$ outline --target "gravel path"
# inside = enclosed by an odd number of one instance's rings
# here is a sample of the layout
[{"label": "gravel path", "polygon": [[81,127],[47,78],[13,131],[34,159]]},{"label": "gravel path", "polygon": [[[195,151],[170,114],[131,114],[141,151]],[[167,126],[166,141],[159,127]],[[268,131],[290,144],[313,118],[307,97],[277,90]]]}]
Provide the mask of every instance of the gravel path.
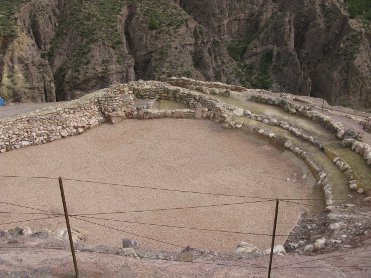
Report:
[{"label": "gravel path", "polygon": [[[307,170],[302,161],[288,152],[279,150],[243,131],[225,130],[213,122],[199,120],[164,119],[146,121],[128,120],[116,125],[105,125],[78,136],[43,145],[23,149],[2,154],[0,158],[0,174],[12,175],[64,177],[133,185],[255,196],[299,198],[310,197],[314,177],[301,178]],[[155,209],[249,201],[245,198],[212,196],[103,185],[70,181],[65,181],[65,190],[70,214]],[[248,241],[263,249],[269,248],[270,237],[160,227],[91,219],[89,220],[129,232],[124,233],[72,219],[72,226],[85,230],[90,243],[120,246],[123,238],[138,239],[144,248],[152,248],[172,250],[189,245],[219,251],[233,251],[239,241]],[[192,209],[107,215],[96,216],[131,221],[214,229],[271,234],[274,211],[274,202]],[[62,212],[59,189],[57,180],[0,178],[1,201],[10,202],[58,212]],[[277,234],[287,234],[296,223],[302,210],[300,206],[281,203]],[[1,225],[1,229],[19,226],[29,226],[33,229],[47,228],[53,230],[66,226],[62,217],[54,220],[31,221],[26,223]],[[39,215],[31,216],[0,214],[0,223],[43,217]],[[0,204],[0,211],[31,211],[28,209],[18,209],[9,205]],[[149,237],[176,245],[170,245],[153,241],[139,236]],[[281,244],[287,239],[283,236],[278,238],[277,244]]]}]

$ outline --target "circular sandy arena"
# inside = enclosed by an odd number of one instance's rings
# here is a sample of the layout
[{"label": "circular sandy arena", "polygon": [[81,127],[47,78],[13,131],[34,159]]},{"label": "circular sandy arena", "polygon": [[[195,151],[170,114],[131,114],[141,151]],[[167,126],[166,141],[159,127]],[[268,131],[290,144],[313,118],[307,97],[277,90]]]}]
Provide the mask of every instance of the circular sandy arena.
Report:
[{"label": "circular sandy arena", "polygon": [[[244,131],[222,129],[218,124],[209,121],[177,119],[146,120],[127,120],[115,125],[103,125],[84,134],[43,145],[25,148],[0,155],[0,174],[7,175],[63,177],[67,178],[125,184],[133,186],[154,187],[249,196],[292,198],[305,198],[311,195],[312,178],[302,161],[290,153],[276,148]],[[83,219],[108,226],[112,229],[71,218],[71,226],[86,231],[88,243],[121,246],[122,238],[140,240],[142,247],[147,249],[178,250],[182,247],[189,246],[217,251],[234,251],[239,241],[247,241],[263,249],[269,248],[270,236],[245,234],[245,233],[272,234],[275,201],[240,204],[260,200],[237,197],[203,195],[191,193],[153,190],[64,180],[66,197],[70,214],[88,214],[133,211],[128,213],[92,215]],[[0,178],[1,201],[57,212],[63,212],[57,180]],[[298,220],[302,208],[298,205],[281,203],[277,233],[283,235],[288,234]],[[22,223],[1,225],[0,229],[28,226],[36,230],[44,228],[52,230],[65,227],[64,217],[54,219],[33,221]],[[47,217],[43,215],[0,214],[0,224],[26,219]],[[33,212],[29,209],[0,204],[0,211],[23,212]],[[239,204],[169,210],[160,209],[239,203]],[[189,228],[242,232],[234,233],[189,229]],[[287,237],[277,237],[276,244],[282,244]],[[189,227],[183,229],[156,225]],[[97,218],[114,219],[109,221]],[[305,173],[309,178],[303,179]]]}]

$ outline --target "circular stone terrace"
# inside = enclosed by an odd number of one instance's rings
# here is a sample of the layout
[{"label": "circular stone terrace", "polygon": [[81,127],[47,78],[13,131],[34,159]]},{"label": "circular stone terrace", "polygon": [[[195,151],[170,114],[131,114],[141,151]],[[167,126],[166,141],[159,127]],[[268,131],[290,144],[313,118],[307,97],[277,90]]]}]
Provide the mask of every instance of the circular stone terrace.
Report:
[{"label": "circular stone terrace", "polygon": [[[240,241],[248,242],[263,250],[268,248],[271,240],[275,203],[275,198],[295,200],[318,200],[315,206],[330,205],[358,190],[352,198],[357,198],[366,191],[370,175],[366,144],[361,155],[355,150],[339,148],[337,138],[343,130],[335,124],[306,119],[301,115],[294,115],[300,111],[291,105],[285,113],[273,105],[264,111],[271,103],[259,104],[261,98],[254,102],[241,101],[241,87],[221,89],[196,88],[208,96],[209,101],[198,95],[190,97],[186,93],[178,104],[178,95],[172,95],[171,101],[156,101],[162,97],[155,83],[154,88],[144,85],[143,90],[134,94],[146,100],[135,100],[136,108],[123,112],[127,117],[153,120],[140,121],[136,119],[120,121],[122,117],[117,111],[118,98],[99,99],[104,116],[116,125],[104,125],[90,129],[103,121],[95,106],[84,107],[84,113],[90,109],[96,118],[88,124],[66,124],[67,129],[47,127],[53,135],[30,142],[23,139],[18,143],[13,141],[6,145],[6,150],[17,150],[0,153],[0,168],[3,175],[30,177],[63,177],[64,184],[72,228],[82,231],[88,243],[121,247],[123,239],[139,240],[143,249],[176,250],[188,246],[232,253]],[[35,208],[54,213],[63,213],[58,183],[57,179],[1,177],[1,210],[13,212],[0,214],[0,223],[6,223],[1,228],[9,229],[18,226],[30,226],[32,230],[48,229],[54,231],[65,226],[64,217],[43,219],[47,216],[29,208]],[[303,213],[303,207],[289,202],[280,202],[276,244],[283,244]],[[69,114],[82,115],[63,108],[59,112],[67,119]],[[346,144],[361,144],[355,137],[347,140]],[[195,120],[194,117],[214,119],[216,121]],[[232,98],[228,89],[236,91]],[[17,133],[12,130],[10,138]],[[21,148],[30,144],[36,146]],[[195,86],[187,84],[193,90]]]},{"label": "circular stone terrace", "polygon": [[[162,119],[149,121],[126,120],[116,125],[104,125],[79,136],[3,154],[0,161],[2,172],[25,176],[60,176],[69,178],[139,186],[164,188],[235,195],[292,198],[305,198],[310,196],[311,188],[309,178],[301,179],[308,173],[303,162],[287,151],[277,149],[266,142],[246,135],[241,131],[225,130],[215,123],[207,121],[180,119]],[[234,251],[239,241],[247,241],[263,249],[268,248],[271,238],[267,236],[248,235],[243,233],[271,234],[275,203],[258,199],[173,192],[88,183],[65,180],[66,197],[70,214],[90,214],[123,211],[144,211],[121,214],[93,215],[80,218],[130,232],[124,233],[71,218],[71,226],[86,231],[88,243],[121,246],[122,238],[137,239],[147,248],[168,249],[189,246],[220,251]],[[7,179],[2,184],[2,200],[61,213],[63,213],[57,180],[43,180]],[[287,235],[297,222],[301,212],[301,207],[282,203],[279,215],[278,234]],[[55,230],[65,226],[63,218],[27,223],[34,230],[46,229]],[[121,222],[117,221],[124,221],[183,227],[242,232],[238,233],[217,232]],[[29,215],[8,216],[0,215],[0,223],[29,219]],[[277,243],[283,244],[286,237],[278,237]],[[198,208],[172,209],[171,208],[206,206]],[[156,239],[167,243],[157,242],[148,238]],[[9,205],[5,210],[15,209]],[[171,210],[150,211],[167,208]],[[9,229],[17,225],[6,225]],[[36,214],[35,218],[44,217]],[[116,220],[103,220],[99,218]]]}]

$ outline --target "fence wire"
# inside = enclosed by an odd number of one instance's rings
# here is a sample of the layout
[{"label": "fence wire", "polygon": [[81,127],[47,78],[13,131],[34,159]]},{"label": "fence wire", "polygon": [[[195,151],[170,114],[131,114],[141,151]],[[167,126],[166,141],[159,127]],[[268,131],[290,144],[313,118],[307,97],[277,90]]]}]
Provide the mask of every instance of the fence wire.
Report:
[{"label": "fence wire", "polygon": [[[97,222],[95,221],[110,221],[118,223],[133,224],[161,227],[168,229],[173,229],[192,230],[202,232],[208,232],[228,234],[253,235],[257,236],[272,237],[273,235],[269,233],[259,233],[243,231],[228,230],[177,225],[166,224],[162,223],[148,222],[101,217],[103,215],[113,215],[135,213],[167,211],[208,208],[212,208],[253,204],[264,203],[269,203],[278,199],[287,204],[312,207],[323,209],[325,207],[306,203],[303,201],[323,201],[322,199],[308,198],[277,198],[230,194],[177,189],[148,186],[133,185],[76,179],[64,178],[68,181],[95,184],[105,186],[118,186],[130,188],[137,188],[149,190],[154,190],[170,192],[205,195],[217,197],[233,197],[251,199],[256,199],[252,201],[228,202],[218,204],[214,204],[160,208],[133,210],[86,213],[77,213],[68,215],[74,219],[89,224],[122,233],[145,239],[150,241],[167,245],[179,248],[184,248],[184,246],[152,237]],[[0,215],[39,215],[45,217],[23,219],[23,220],[0,223],[0,225],[10,225],[38,221],[54,219],[65,216],[64,214],[50,211],[45,209],[4,201],[0,201],[0,204],[30,210],[23,212],[0,211]],[[299,266],[302,264],[313,263],[319,261],[323,261],[323,257],[314,259],[301,261],[289,264],[274,266],[273,269],[287,268],[294,269],[328,268],[328,267],[345,268],[371,268],[371,265],[343,265],[317,266]],[[186,262],[193,264],[199,264],[214,265],[245,268],[250,267],[262,269],[267,267],[248,262],[233,260],[228,260],[228,262]],[[12,175],[0,175],[0,177],[7,178],[41,179],[58,181],[58,178],[53,177],[33,176],[32,177]],[[62,248],[27,247],[5,246],[0,249],[20,248],[33,249],[66,250]],[[366,250],[356,251],[345,254],[352,255],[371,251],[371,248]],[[344,256],[344,254],[326,256],[326,259]],[[91,252],[100,253],[102,252],[82,250],[80,247],[79,252]],[[288,234],[277,234],[274,236],[283,237],[288,237]],[[242,264],[231,264],[230,261]],[[347,199],[335,199],[340,201],[344,201]]]}]

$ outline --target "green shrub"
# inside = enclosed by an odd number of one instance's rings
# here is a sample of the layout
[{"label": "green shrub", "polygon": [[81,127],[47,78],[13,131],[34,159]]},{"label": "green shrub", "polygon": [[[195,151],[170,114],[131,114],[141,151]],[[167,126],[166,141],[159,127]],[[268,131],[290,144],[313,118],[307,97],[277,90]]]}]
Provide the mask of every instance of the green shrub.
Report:
[{"label": "green shrub", "polygon": [[351,18],[354,18],[360,16],[369,21],[371,20],[371,1],[369,0],[346,0]]},{"label": "green shrub", "polygon": [[271,74],[272,62],[272,57],[273,55],[271,50],[267,50],[261,57],[259,65],[253,64],[248,64],[241,62],[238,63],[235,72],[235,76],[242,86],[246,87],[250,87],[264,89],[270,89],[272,86]]},{"label": "green shrub", "polygon": [[246,50],[248,45],[246,40],[235,40],[233,41],[232,41],[228,44],[227,49],[229,54],[233,59],[237,61],[241,61]]},{"label": "green shrub", "polygon": [[6,37],[11,39],[15,36],[16,30],[16,16],[15,16],[19,9],[21,5],[22,5],[26,3],[30,1],[28,0],[1,0],[0,3],[0,37]]},{"label": "green shrub", "polygon": [[149,22],[149,26],[150,30],[155,30],[159,29],[160,25],[160,24],[157,18],[153,15],[151,15]]}]

